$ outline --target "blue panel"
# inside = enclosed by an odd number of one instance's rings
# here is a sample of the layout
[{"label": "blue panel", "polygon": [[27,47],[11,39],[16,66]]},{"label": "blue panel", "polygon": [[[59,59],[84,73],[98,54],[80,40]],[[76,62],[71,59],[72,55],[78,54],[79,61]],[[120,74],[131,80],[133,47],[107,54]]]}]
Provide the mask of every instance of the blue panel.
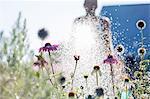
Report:
[{"label": "blue panel", "polygon": [[139,30],[138,30],[136,26],[136,22],[141,19],[145,21],[146,23],[146,27],[143,31],[144,35],[144,43],[145,47],[147,50],[147,55],[150,55],[150,21],[150,4],[139,4],[135,5],[121,5],[109,6],[105,6],[103,7],[101,12],[100,15],[109,17],[112,23],[111,30],[112,30],[113,38],[113,42],[114,46],[115,46],[120,43],[124,45],[126,49],[126,53],[131,53],[137,55],[137,49],[142,46],[141,45],[140,43],[141,41],[141,34]]}]

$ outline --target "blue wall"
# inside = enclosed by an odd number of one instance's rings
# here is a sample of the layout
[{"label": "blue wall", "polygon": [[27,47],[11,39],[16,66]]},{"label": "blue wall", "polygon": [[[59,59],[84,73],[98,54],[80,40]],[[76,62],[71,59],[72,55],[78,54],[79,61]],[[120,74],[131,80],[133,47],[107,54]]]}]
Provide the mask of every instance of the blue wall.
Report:
[{"label": "blue wall", "polygon": [[145,21],[146,23],[146,27],[143,31],[144,35],[144,43],[145,47],[147,50],[147,56],[150,55],[150,21],[150,4],[138,4],[136,5],[123,5],[105,6],[103,7],[101,12],[100,15],[109,17],[112,23],[110,24],[112,24],[111,28],[113,36],[113,42],[114,46],[115,46],[120,43],[124,45],[125,49],[125,53],[131,53],[137,55],[137,49],[142,45],[140,44],[141,38],[141,34],[139,30],[138,30],[136,26],[136,22],[141,19]]}]

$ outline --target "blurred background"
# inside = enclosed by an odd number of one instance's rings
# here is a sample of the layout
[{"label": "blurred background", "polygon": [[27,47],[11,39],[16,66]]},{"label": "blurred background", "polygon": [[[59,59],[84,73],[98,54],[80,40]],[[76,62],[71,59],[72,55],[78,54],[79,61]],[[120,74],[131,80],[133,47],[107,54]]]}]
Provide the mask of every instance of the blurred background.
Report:
[{"label": "blurred background", "polygon": [[[46,68],[44,72],[43,67],[38,71],[34,71],[33,68],[37,62],[41,61],[45,58],[49,63],[59,61],[54,59],[55,56],[59,56],[60,53],[52,53],[52,60],[47,57],[49,56],[44,54],[42,57],[39,52],[38,54],[38,49],[43,46],[47,42],[54,44],[60,44],[64,41],[68,41],[69,36],[72,31],[72,27],[74,19],[81,16],[85,15],[83,4],[84,0],[0,0],[0,99],[21,99],[30,99],[31,97],[34,99],[59,99],[60,97],[64,97],[61,99],[66,99],[66,95],[68,98],[68,94],[64,91],[59,91],[54,87],[50,81],[50,77],[53,75],[46,74]],[[125,63],[127,68],[127,72],[132,80],[140,78],[139,82],[134,82],[137,86],[134,90],[135,94],[139,92],[139,96],[144,93],[148,93],[150,96],[150,90],[149,81],[150,73],[148,72],[150,69],[149,58],[150,60],[150,32],[150,1],[148,0],[98,0],[98,8],[96,11],[96,16],[106,16],[110,18],[112,26],[111,28],[113,36],[113,43],[115,48],[118,44],[122,44],[125,48],[125,53],[123,59]],[[144,42],[144,46],[146,49],[146,57],[143,61],[140,58],[137,51],[141,44],[140,32],[136,25],[138,20],[144,20],[146,25],[145,29],[143,29]],[[60,79],[62,75],[58,73],[57,81],[54,83],[59,84],[60,89],[63,87]],[[129,54],[133,54],[136,56],[126,56]],[[39,34],[41,31],[44,35],[40,36]],[[143,78],[146,78],[146,82],[143,82]],[[62,79],[66,84],[65,78]],[[141,69],[143,69],[145,72],[141,72]]]},{"label": "blurred background", "polygon": [[[71,31],[72,24],[75,18],[81,16],[85,15],[85,10],[84,12],[83,4],[84,0],[0,0],[0,30],[3,31],[6,36],[10,36],[9,33],[11,29],[11,27],[15,24],[14,21],[15,21],[17,17],[19,12],[21,12],[24,19],[25,17],[27,21],[27,23],[28,37],[30,41],[31,45],[31,49],[35,49],[34,50],[40,47],[39,42],[40,42],[37,38],[37,33],[40,28],[46,28],[50,34],[48,38],[44,41],[47,42],[47,41],[52,42],[59,43],[64,40],[67,40],[68,36],[68,32],[69,34]],[[136,4],[140,3],[144,4],[150,2],[147,0],[120,0],[98,0],[98,10],[97,8],[96,13],[98,16],[100,12],[101,13],[102,6],[105,5],[105,6],[109,5],[128,4]],[[103,10],[108,10],[112,8],[110,8],[104,8]],[[110,16],[103,13],[104,11],[102,13],[102,14],[108,16]]]}]

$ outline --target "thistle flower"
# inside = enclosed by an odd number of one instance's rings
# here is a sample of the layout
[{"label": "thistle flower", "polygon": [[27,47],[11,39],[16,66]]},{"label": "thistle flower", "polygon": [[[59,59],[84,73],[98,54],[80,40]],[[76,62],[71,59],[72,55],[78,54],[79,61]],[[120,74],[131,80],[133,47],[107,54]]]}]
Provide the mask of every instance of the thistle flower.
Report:
[{"label": "thistle flower", "polygon": [[45,28],[43,28],[39,30],[38,33],[38,37],[42,40],[44,40],[48,35],[48,31],[45,30]]},{"label": "thistle flower", "polygon": [[57,50],[58,49],[58,45],[51,45],[50,43],[46,43],[45,46],[40,48],[39,51],[39,52],[44,51],[48,51],[48,52]]},{"label": "thistle flower", "polygon": [[103,96],[104,96],[104,92],[103,88],[96,88],[95,90],[96,96],[100,97]]},{"label": "thistle flower", "polygon": [[117,64],[118,63],[116,59],[111,55],[109,54],[107,58],[107,60],[106,58],[103,62],[107,64]]}]

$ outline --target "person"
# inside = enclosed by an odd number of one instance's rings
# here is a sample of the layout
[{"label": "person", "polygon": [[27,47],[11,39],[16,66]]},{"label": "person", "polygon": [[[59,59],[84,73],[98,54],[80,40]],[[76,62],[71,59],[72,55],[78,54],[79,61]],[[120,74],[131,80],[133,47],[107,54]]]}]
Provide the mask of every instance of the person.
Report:
[{"label": "person", "polygon": [[[73,60],[72,56],[77,55],[81,56],[80,57],[80,59],[77,65],[76,72],[74,79],[73,87],[85,86],[84,87],[85,93],[88,94],[94,94],[94,92],[95,88],[100,87],[102,87],[104,89],[104,93],[111,98],[111,96],[115,96],[114,95],[112,91],[113,89],[113,85],[111,85],[110,66],[106,65],[108,64],[103,64],[103,59],[105,59],[106,53],[111,53],[112,47],[111,33],[110,26],[110,22],[109,18],[96,16],[95,12],[97,8],[97,0],[85,0],[84,5],[85,12],[86,12],[84,16],[76,17],[73,23],[72,31],[70,35],[69,43],[68,44],[69,46],[66,55],[64,55],[65,59],[63,66],[63,70],[66,74],[64,75],[69,75],[73,72],[74,68],[72,65],[74,65],[75,61]],[[101,66],[100,70],[101,68],[102,75],[99,77],[98,78],[99,84],[96,84],[96,82],[95,75],[92,75],[91,73],[94,65],[98,65]],[[87,74],[89,75],[87,80],[85,83],[85,79],[82,79],[84,73],[89,73]],[[116,77],[116,78],[120,79],[117,77]],[[66,58],[67,56],[67,60]],[[86,83],[87,81],[87,85]]]},{"label": "person", "polygon": [[[112,92],[113,88],[113,86],[111,83],[110,68],[111,67],[106,64],[103,65],[102,63],[105,58],[106,54],[111,54],[112,50],[113,50],[112,43],[112,37],[110,27],[110,23],[111,25],[109,18],[104,16],[97,16],[95,12],[97,8],[97,0],[85,0],[84,5],[85,12],[86,12],[84,16],[81,16],[75,19],[73,25],[72,41],[73,49],[74,53],[81,56],[81,59],[79,63],[80,70],[77,71],[78,74],[80,74],[84,71],[83,70],[87,72],[91,72],[93,67],[95,64],[100,65],[100,70],[102,73],[102,75],[98,77],[98,84],[95,84],[95,76],[91,74],[88,79],[88,83],[90,83],[88,87],[90,90],[88,90],[88,91],[91,95],[94,90],[91,90],[95,88],[98,86],[96,85],[105,89],[104,92],[109,96],[114,96],[114,93]],[[82,77],[78,77],[76,78],[80,78]],[[79,81],[76,82],[80,83]]]},{"label": "person", "polygon": [[75,25],[75,23],[79,23],[86,22],[88,20],[96,22],[96,23],[99,22],[99,17],[97,16],[95,16],[95,12],[97,8],[97,0],[85,0],[84,4],[85,12],[86,10],[86,15],[81,17],[76,18],[74,22]]}]

